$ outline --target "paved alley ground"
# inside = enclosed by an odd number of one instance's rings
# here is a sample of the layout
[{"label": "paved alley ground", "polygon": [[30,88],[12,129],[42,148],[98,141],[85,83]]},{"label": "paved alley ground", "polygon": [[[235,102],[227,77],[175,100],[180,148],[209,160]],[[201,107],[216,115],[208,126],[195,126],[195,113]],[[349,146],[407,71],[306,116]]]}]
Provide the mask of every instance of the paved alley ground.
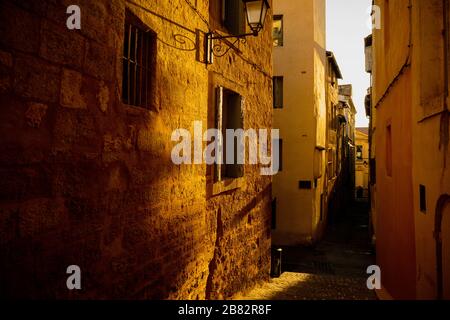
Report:
[{"label": "paved alley ground", "polygon": [[246,295],[238,299],[261,300],[270,299],[295,300],[324,299],[367,300],[376,299],[375,293],[367,289],[366,284],[367,276],[366,271],[367,267],[375,263],[375,257],[373,249],[370,243],[369,230],[368,206],[366,202],[356,202],[332,225],[328,229],[323,241],[312,247],[283,247],[282,260],[282,277],[271,279],[268,283],[256,288]]}]

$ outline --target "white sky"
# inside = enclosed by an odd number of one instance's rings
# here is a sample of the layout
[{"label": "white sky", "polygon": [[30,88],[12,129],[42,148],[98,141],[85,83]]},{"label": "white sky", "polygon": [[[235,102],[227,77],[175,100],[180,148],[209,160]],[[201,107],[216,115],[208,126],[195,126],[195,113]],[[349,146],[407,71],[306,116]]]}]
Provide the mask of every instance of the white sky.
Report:
[{"label": "white sky", "polygon": [[327,0],[327,50],[334,52],[344,80],[340,80],[340,84],[345,84],[349,83],[353,85],[353,99],[357,110],[356,123],[356,127],[364,127],[368,126],[368,120],[366,117],[364,107],[364,100],[367,90],[370,85],[370,80],[369,75],[365,71],[364,38],[372,32],[367,26],[367,21],[371,18],[368,12],[373,0]]}]

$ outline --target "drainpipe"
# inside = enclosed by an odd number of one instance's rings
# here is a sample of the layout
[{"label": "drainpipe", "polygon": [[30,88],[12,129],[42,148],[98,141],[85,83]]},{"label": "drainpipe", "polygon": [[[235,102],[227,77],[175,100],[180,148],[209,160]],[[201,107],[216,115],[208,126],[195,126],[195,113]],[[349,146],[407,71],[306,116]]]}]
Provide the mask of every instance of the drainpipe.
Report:
[{"label": "drainpipe", "polygon": [[[444,64],[445,62],[444,69],[444,78],[445,86],[444,90],[445,94],[445,98],[448,98],[449,91],[448,88],[449,79],[448,60],[448,52],[449,36],[449,32],[448,28],[449,24],[448,10],[449,6],[448,0],[443,0],[443,13],[444,35]],[[447,102],[445,99],[445,107],[447,107]],[[446,111],[447,109],[443,110]]]},{"label": "drainpipe", "polygon": [[443,6],[444,40],[444,100],[443,111],[441,116],[440,127],[440,137],[439,150],[443,150],[444,156],[444,164],[442,174],[443,178],[446,167],[446,160],[449,141],[449,119],[448,102],[449,92],[448,88],[449,82],[449,72],[448,68],[449,58],[448,54],[449,48],[448,49],[449,43],[449,17],[448,12],[449,8],[449,4],[448,0],[443,0]]}]

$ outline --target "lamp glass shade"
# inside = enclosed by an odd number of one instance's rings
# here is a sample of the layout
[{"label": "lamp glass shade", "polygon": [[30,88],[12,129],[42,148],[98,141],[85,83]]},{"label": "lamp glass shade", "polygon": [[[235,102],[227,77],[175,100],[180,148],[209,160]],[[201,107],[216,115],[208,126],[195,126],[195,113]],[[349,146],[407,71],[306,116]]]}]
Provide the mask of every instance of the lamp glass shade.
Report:
[{"label": "lamp glass shade", "polygon": [[263,27],[269,6],[267,0],[254,0],[256,1],[248,0],[244,0],[246,13],[247,15],[247,20],[250,27],[253,32],[259,32]]}]

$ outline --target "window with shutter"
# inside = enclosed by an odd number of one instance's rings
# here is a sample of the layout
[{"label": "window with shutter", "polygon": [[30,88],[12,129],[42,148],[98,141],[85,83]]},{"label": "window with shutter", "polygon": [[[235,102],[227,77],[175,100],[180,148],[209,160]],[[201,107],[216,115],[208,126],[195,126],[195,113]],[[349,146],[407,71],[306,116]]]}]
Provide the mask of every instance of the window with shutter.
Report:
[{"label": "window with shutter", "polygon": [[385,163],[386,168],[386,172],[388,176],[392,177],[392,132],[391,125],[388,125],[386,128],[386,161],[385,159],[386,165]]},{"label": "window with shutter", "polygon": [[276,214],[277,204],[277,200],[275,197],[272,201],[272,221],[271,226],[272,224],[272,230],[275,230],[276,228]]},{"label": "window with shutter", "polygon": [[276,108],[283,108],[283,86],[284,78],[281,76],[277,76],[273,78],[273,107]]},{"label": "window with shutter", "polygon": [[[215,173],[215,181],[222,181],[228,178],[238,178],[244,176],[244,165],[238,163],[238,149],[240,141],[238,141],[237,137],[234,137],[233,150],[227,150],[227,138],[226,130],[231,129],[235,130],[239,129],[243,129],[243,105],[244,101],[242,96],[231,90],[219,86],[216,90],[216,116],[217,128],[222,134],[222,143],[218,145],[218,149],[222,151],[222,155],[223,163],[216,164]],[[231,152],[232,151],[234,156],[233,161],[227,161],[227,152]]]},{"label": "window with shutter", "polygon": [[376,184],[376,159],[372,158],[371,160],[370,158],[370,166],[369,164],[370,171],[369,169],[370,175],[370,182],[372,185]]},{"label": "window with shutter", "polygon": [[223,20],[224,26],[226,27],[230,34],[237,35],[245,33],[245,21],[244,8],[244,4],[242,0],[222,0]]},{"label": "window with shutter", "polygon": [[278,145],[279,159],[278,172],[281,172],[283,168],[283,141],[282,139],[278,139]]}]

